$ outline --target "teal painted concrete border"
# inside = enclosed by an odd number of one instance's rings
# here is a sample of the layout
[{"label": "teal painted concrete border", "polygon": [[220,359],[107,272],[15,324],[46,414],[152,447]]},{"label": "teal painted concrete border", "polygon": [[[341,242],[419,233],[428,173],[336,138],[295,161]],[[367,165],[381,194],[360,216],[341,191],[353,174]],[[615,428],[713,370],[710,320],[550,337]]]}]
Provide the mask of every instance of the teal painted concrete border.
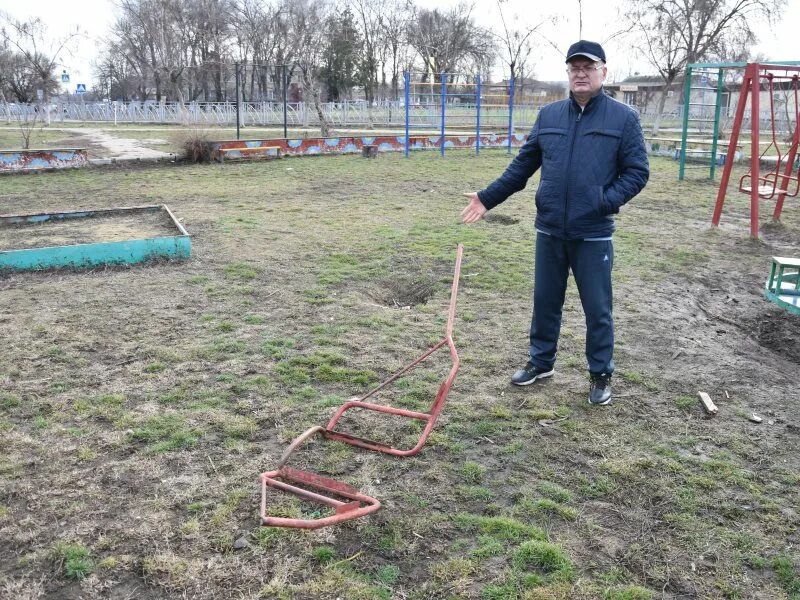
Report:
[{"label": "teal painted concrete border", "polygon": [[134,264],[153,258],[186,259],[191,256],[191,241],[189,235],[166,205],[126,208],[106,209],[94,211],[78,211],[66,213],[46,213],[34,215],[16,215],[0,216],[0,224],[4,223],[38,222],[51,219],[73,219],[86,218],[99,214],[127,214],[146,211],[165,211],[177,230],[178,235],[144,239],[15,250],[0,251],[0,270],[34,270],[69,267],[84,268],[112,264]]}]

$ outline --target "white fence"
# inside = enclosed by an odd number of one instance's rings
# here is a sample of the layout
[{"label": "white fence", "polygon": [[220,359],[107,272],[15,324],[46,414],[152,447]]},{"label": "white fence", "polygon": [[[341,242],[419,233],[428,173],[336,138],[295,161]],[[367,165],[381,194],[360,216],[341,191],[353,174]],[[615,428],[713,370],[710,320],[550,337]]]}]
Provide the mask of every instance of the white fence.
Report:
[{"label": "white fence", "polygon": [[[232,126],[236,124],[236,104],[231,102],[215,103],[162,103],[151,102],[88,102],[66,103],[56,102],[46,105],[0,103],[0,121],[36,120],[47,123],[72,122],[128,123],[139,124],[173,124],[207,126]],[[378,126],[400,128],[405,126],[406,112],[402,102],[388,101],[375,103],[371,106],[362,100],[321,104],[323,116],[329,124],[335,127],[357,127]],[[282,126],[284,122],[284,104],[277,102],[249,102],[240,104],[240,122],[242,126]],[[415,105],[410,108],[409,122],[411,127],[438,130],[441,126],[441,105],[437,103],[428,105]],[[319,125],[319,117],[313,104],[301,102],[286,104],[286,124],[292,128]],[[447,127],[475,128],[476,106],[461,104],[448,104],[445,108],[445,122]],[[481,108],[481,129],[503,131],[508,128],[508,108]],[[527,128],[533,124],[539,108],[531,106],[515,106],[513,118],[515,127]]]}]

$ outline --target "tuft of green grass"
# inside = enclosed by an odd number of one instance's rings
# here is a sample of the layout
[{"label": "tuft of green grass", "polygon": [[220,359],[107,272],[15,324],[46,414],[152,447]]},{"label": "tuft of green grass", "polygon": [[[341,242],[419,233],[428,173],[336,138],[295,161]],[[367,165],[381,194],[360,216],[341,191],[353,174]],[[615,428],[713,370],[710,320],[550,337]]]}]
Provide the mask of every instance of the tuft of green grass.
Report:
[{"label": "tuft of green grass", "polygon": [[197,444],[202,434],[200,430],[187,427],[182,417],[178,414],[171,413],[152,417],[142,423],[132,431],[130,435],[131,439],[149,443],[148,450],[154,453],[167,452],[191,447]]},{"label": "tuft of green grass", "polygon": [[312,549],[312,555],[313,559],[318,563],[323,564],[327,564],[333,561],[336,557],[336,552],[334,548],[327,546],[322,546]]},{"label": "tuft of green grass", "polygon": [[460,474],[466,482],[476,484],[482,482],[485,477],[487,471],[487,467],[471,461],[467,461],[459,469]]},{"label": "tuft of green grass", "polygon": [[288,339],[274,339],[263,342],[260,348],[261,353],[276,360],[282,360],[286,358],[289,350],[293,347],[295,341]]},{"label": "tuft of green grass", "polygon": [[222,423],[222,429],[225,436],[238,439],[247,439],[258,431],[258,423],[253,419],[249,417],[237,415],[226,415]]},{"label": "tuft of green grass", "polygon": [[375,581],[387,587],[389,587],[395,584],[399,578],[400,574],[400,569],[395,565],[381,565],[375,572]]},{"label": "tuft of green grass", "polygon": [[480,486],[459,486],[457,489],[458,494],[466,499],[475,500],[486,502],[492,501],[494,498],[494,494],[490,489]]},{"label": "tuft of green grass", "polygon": [[440,581],[449,582],[469,577],[474,574],[477,568],[477,564],[475,560],[467,558],[455,557],[433,565],[431,568],[431,572],[434,578]]},{"label": "tuft of green grass", "polygon": [[546,539],[545,533],[539,528],[509,517],[491,517],[462,513],[454,515],[452,519],[457,526],[468,531],[478,531],[499,540],[518,541],[529,539],[535,539],[542,540]]},{"label": "tuft of green grass", "polygon": [[654,597],[655,593],[648,589],[634,585],[629,585],[627,586],[610,588],[604,591],[603,596],[603,600],[650,600]]},{"label": "tuft of green grass", "polygon": [[551,580],[572,581],[575,575],[575,566],[561,546],[540,540],[530,540],[521,544],[513,554],[513,566],[521,571],[538,571],[544,574]]},{"label": "tuft of green grass", "polygon": [[547,513],[556,515],[568,521],[573,521],[577,519],[578,513],[576,509],[564,505],[548,498],[534,500],[526,499],[519,502],[517,510],[525,514]]},{"label": "tuft of green grass", "polygon": [[477,543],[476,547],[470,551],[470,556],[480,559],[504,555],[507,550],[507,546],[503,543],[490,535],[482,534],[484,535],[478,535],[476,539]]},{"label": "tuft of green grass", "polygon": [[312,305],[320,305],[330,303],[334,301],[328,297],[328,291],[324,288],[312,288],[314,289],[305,290],[302,295],[305,302]]},{"label": "tuft of green grass", "polygon": [[54,547],[54,554],[57,559],[63,563],[63,567],[68,578],[76,580],[80,580],[85,578],[93,571],[94,565],[89,550],[81,544],[58,541]]},{"label": "tuft of green grass", "polygon": [[581,483],[579,487],[580,494],[585,498],[594,499],[607,496],[616,490],[617,484],[609,477],[605,475],[599,475],[591,479],[581,474],[578,478]]},{"label": "tuft of green grass", "polygon": [[231,332],[236,329],[236,325],[229,321],[220,321],[216,327],[217,331],[225,333]]},{"label": "tuft of green grass", "polygon": [[493,584],[485,586],[481,591],[481,598],[484,600],[517,600],[520,598],[516,582],[512,581],[507,581],[498,585]]},{"label": "tuft of green grass", "polygon": [[536,488],[543,496],[559,503],[569,503],[572,499],[571,493],[564,488],[556,484],[547,481],[544,481],[537,483]]},{"label": "tuft of green grass", "polygon": [[21,401],[18,395],[8,393],[0,394],[0,409],[4,409],[8,410],[10,409],[17,408],[20,404]]},{"label": "tuft of green grass", "polygon": [[800,574],[795,571],[792,560],[788,555],[780,555],[773,558],[772,566],[781,585],[784,589],[791,600],[800,600]]},{"label": "tuft of green grass", "polygon": [[245,281],[256,279],[262,270],[261,268],[241,262],[238,262],[229,264],[224,267],[224,272],[227,277],[234,279]]},{"label": "tuft of green grass", "polygon": [[693,397],[684,395],[676,398],[674,402],[677,408],[681,410],[687,411],[693,408],[697,404],[697,400]]},{"label": "tuft of green grass", "polygon": [[92,449],[88,447],[84,446],[79,446],[76,451],[76,457],[79,462],[83,462],[94,459],[98,454]]}]

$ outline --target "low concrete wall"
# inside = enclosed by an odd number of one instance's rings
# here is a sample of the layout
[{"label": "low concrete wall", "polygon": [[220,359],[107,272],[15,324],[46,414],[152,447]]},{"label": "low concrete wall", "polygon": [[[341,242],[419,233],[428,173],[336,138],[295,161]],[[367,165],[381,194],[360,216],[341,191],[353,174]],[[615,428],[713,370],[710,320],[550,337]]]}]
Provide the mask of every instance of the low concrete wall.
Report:
[{"label": "low concrete wall", "polygon": [[18,173],[82,167],[88,165],[88,159],[87,150],[83,148],[57,148],[55,149],[0,150],[0,173]]},{"label": "low concrete wall", "polygon": [[[349,136],[325,138],[279,138],[259,140],[231,140],[210,142],[211,156],[213,160],[219,160],[220,149],[253,148],[268,146],[279,147],[284,156],[302,156],[332,154],[360,154],[364,145],[375,145],[379,152],[396,152],[405,150],[405,135],[383,135],[379,136]],[[409,137],[410,150],[436,150],[440,148],[440,135],[413,135]],[[476,135],[447,135],[445,139],[445,149],[475,149]],[[480,148],[503,148],[508,146],[508,134],[481,134]],[[511,141],[512,148],[521,146],[528,137],[524,134],[514,134]]]}]

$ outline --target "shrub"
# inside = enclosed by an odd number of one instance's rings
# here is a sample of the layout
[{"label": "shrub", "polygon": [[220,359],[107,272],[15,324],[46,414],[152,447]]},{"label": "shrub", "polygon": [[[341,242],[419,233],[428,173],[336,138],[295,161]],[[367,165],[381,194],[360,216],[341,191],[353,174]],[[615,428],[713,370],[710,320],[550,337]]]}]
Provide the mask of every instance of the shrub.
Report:
[{"label": "shrub", "polygon": [[188,161],[194,163],[205,163],[211,161],[211,139],[207,130],[200,128],[192,128],[179,134],[179,144],[184,152],[183,158]]}]

